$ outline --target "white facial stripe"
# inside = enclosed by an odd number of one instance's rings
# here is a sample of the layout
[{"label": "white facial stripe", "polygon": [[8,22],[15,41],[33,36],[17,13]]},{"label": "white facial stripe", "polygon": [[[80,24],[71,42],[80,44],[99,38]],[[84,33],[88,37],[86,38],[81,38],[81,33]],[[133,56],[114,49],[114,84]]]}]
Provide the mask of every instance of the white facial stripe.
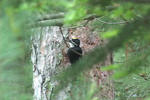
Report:
[{"label": "white facial stripe", "polygon": [[69,43],[70,48],[71,47],[73,47],[75,46],[71,43]]},{"label": "white facial stripe", "polygon": [[71,43],[75,46],[76,45],[77,47],[77,44],[71,40]]}]

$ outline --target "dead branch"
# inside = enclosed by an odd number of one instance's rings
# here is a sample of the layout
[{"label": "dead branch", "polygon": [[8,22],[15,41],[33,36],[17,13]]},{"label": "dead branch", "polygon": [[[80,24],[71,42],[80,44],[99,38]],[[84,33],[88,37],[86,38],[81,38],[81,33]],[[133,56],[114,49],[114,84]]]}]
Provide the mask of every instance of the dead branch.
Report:
[{"label": "dead branch", "polygon": [[101,20],[97,18],[94,18],[97,20],[105,24],[113,25],[116,24],[123,24],[131,22],[129,21],[125,21],[112,23],[106,22]]}]

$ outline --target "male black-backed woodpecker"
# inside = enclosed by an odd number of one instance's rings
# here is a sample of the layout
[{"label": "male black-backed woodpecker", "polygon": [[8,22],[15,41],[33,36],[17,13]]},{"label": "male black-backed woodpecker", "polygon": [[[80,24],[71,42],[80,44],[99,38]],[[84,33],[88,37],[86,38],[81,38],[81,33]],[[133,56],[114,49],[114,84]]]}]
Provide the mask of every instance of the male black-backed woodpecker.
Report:
[{"label": "male black-backed woodpecker", "polygon": [[66,41],[70,42],[71,47],[69,48],[67,54],[69,58],[70,63],[72,64],[79,60],[79,59],[82,55],[82,49],[80,47],[80,40],[75,38],[73,38],[69,40],[67,39]]}]

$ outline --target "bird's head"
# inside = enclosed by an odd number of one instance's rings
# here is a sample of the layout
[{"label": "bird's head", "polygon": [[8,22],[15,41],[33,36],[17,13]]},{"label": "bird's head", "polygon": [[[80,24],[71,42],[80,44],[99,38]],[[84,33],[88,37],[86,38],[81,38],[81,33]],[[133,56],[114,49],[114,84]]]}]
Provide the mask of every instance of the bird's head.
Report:
[{"label": "bird's head", "polygon": [[78,46],[80,45],[80,40],[76,38],[71,38],[73,39],[66,39],[66,41],[70,43],[71,47]]}]

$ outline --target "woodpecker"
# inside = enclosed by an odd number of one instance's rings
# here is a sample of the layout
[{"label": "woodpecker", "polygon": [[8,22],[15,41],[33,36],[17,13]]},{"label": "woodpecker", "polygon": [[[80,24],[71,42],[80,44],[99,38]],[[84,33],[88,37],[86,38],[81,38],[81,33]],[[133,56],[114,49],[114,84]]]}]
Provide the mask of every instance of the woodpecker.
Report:
[{"label": "woodpecker", "polygon": [[69,42],[71,47],[69,48],[67,54],[69,58],[70,63],[72,64],[79,60],[80,57],[82,57],[82,49],[80,47],[80,40],[76,38],[71,38],[73,39],[68,40],[70,39],[66,39],[67,42]]}]

